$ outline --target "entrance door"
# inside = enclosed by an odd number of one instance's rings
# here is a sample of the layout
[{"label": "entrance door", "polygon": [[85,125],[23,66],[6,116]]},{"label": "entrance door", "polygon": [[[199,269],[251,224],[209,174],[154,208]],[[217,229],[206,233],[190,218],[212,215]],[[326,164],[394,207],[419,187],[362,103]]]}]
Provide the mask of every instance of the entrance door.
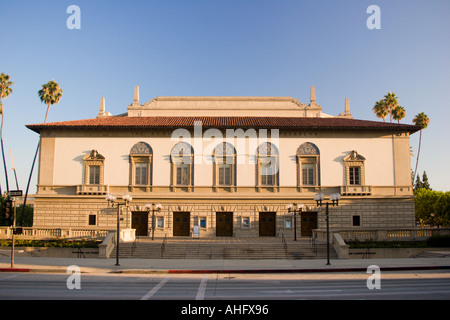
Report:
[{"label": "entrance door", "polygon": [[173,229],[173,236],[189,236],[190,234],[190,212],[174,212]]},{"label": "entrance door", "polygon": [[276,236],[276,213],[274,212],[260,212],[259,215],[259,236]]},{"label": "entrance door", "polygon": [[147,236],[148,234],[148,212],[132,212],[132,229],[136,229],[136,236]]},{"label": "entrance door", "polygon": [[312,236],[312,231],[313,229],[317,229],[318,225],[317,216],[317,212],[302,212],[301,215],[301,236]]},{"label": "entrance door", "polygon": [[233,236],[233,213],[231,212],[217,212],[216,215],[216,236]]}]

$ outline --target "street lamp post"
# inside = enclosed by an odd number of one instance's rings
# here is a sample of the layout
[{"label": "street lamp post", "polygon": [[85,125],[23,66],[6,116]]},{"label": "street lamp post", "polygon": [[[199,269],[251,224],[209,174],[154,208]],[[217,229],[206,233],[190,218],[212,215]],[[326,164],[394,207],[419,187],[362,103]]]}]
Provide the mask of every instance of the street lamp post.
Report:
[{"label": "street lamp post", "polygon": [[[330,265],[330,252],[329,243],[330,245],[329,236],[329,202],[325,202],[326,208],[326,226],[327,232],[326,230],[327,238],[327,265]],[[334,193],[329,195],[329,197],[331,201],[331,205],[336,206],[338,206],[338,202],[340,199],[340,194],[338,193]],[[324,199],[324,195],[323,193],[319,193],[315,195],[314,194],[314,199],[317,203],[318,206],[322,206],[322,202]]]},{"label": "street lamp post", "polygon": [[113,207],[111,208],[117,207],[117,220],[116,241],[116,262],[115,266],[120,266],[119,261],[119,256],[120,224],[120,207],[123,206],[128,207],[129,203],[133,200],[132,199],[131,195],[127,194],[123,194],[122,199],[123,197],[124,202],[122,203],[117,202],[117,198],[115,195],[108,193],[105,197],[108,203],[108,207]]},{"label": "street lamp post", "polygon": [[152,210],[152,240],[154,240],[155,222],[155,216],[154,218],[155,211],[160,212],[162,207],[160,203],[151,203],[153,204],[147,203],[145,206],[145,207],[149,213],[150,210]]},{"label": "street lamp post", "polygon": [[300,216],[305,204],[297,204],[293,203],[295,204],[288,204],[286,207],[288,211],[288,212],[293,213],[294,217],[294,241],[297,241],[297,217],[296,219],[297,212]]}]

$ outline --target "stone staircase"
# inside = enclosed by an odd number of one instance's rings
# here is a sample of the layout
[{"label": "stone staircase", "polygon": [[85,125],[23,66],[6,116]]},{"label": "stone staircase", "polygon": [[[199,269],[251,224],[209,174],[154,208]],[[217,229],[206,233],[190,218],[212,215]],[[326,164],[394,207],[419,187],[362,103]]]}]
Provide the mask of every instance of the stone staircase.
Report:
[{"label": "stone staircase", "polygon": [[[224,238],[204,239],[180,238],[156,239],[152,241],[151,238],[141,237],[134,243],[121,243],[119,247],[121,258],[160,259],[240,259],[245,260],[250,259],[254,260],[261,259],[325,259],[327,254],[326,243],[319,243],[313,246],[309,238],[301,239],[294,241],[291,238],[286,240],[285,246],[281,238]],[[332,247],[330,247],[330,258],[336,259],[337,255]],[[115,258],[116,250],[113,250],[111,257]]]}]

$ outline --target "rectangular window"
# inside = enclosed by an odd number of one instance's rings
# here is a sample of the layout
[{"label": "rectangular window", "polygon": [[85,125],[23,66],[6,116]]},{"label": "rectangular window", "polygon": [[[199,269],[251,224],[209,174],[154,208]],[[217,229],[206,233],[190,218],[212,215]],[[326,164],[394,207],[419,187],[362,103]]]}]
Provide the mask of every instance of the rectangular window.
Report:
[{"label": "rectangular window", "polygon": [[248,217],[243,217],[242,220],[242,228],[245,229],[249,229],[250,227],[250,218]]},{"label": "rectangular window", "polygon": [[190,177],[189,170],[190,166],[187,164],[185,164],[181,163],[183,164],[178,164],[176,170],[176,181],[177,185],[189,185]]},{"label": "rectangular window", "polygon": [[97,185],[100,184],[100,166],[89,166],[89,184],[93,185]]},{"label": "rectangular window", "polygon": [[356,216],[352,216],[352,226],[358,226],[362,225],[360,223],[360,216],[358,215],[354,215]]},{"label": "rectangular window", "polygon": [[274,168],[273,167],[271,163],[271,162],[267,163],[261,163],[261,184],[264,186],[273,186],[275,182]]},{"label": "rectangular window", "polygon": [[138,185],[147,185],[148,183],[148,163],[136,163],[135,166],[135,184]]},{"label": "rectangular window", "polygon": [[288,229],[292,229],[292,217],[286,217],[285,220],[285,228]]},{"label": "rectangular window", "polygon": [[157,217],[157,222],[156,227],[159,228],[164,228],[164,217]]},{"label": "rectangular window", "polygon": [[314,177],[315,176],[314,171],[315,165],[311,163],[303,163],[302,166],[302,185],[315,185],[314,180],[315,180]]},{"label": "rectangular window", "polygon": [[360,167],[349,167],[349,184],[352,185],[360,185]]},{"label": "rectangular window", "polygon": [[200,228],[206,228],[206,217],[200,217]]},{"label": "rectangular window", "polygon": [[89,215],[89,225],[91,226],[95,226],[96,224],[96,215]]},{"label": "rectangular window", "polygon": [[230,164],[221,164],[217,165],[220,167],[218,169],[219,173],[219,177],[218,181],[219,185],[224,185],[228,186],[232,184],[232,165]]}]

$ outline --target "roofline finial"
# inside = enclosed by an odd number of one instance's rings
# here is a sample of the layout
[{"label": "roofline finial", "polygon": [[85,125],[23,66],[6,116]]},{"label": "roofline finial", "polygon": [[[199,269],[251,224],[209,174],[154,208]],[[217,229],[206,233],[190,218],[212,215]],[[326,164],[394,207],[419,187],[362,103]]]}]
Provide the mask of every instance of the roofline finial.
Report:
[{"label": "roofline finial", "polygon": [[315,87],[313,86],[311,86],[310,97],[310,101],[311,103],[315,103],[316,102]]},{"label": "roofline finial", "polygon": [[134,102],[139,102],[139,86],[135,86],[134,95]]}]

